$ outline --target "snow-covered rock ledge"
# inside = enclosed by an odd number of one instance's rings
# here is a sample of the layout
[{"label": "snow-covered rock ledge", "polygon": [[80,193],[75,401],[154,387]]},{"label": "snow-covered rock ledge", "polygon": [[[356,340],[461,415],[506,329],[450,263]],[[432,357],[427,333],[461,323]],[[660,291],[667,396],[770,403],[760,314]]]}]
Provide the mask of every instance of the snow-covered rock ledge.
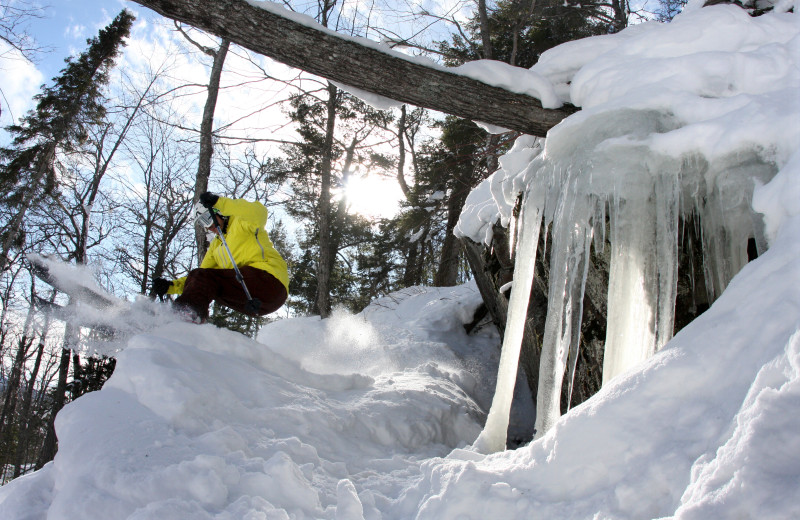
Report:
[{"label": "snow-covered rock ledge", "polygon": [[795,495],[800,483],[800,301],[800,217],[787,220],[768,252],[742,269],[714,305],[647,362],[604,387],[599,394],[561,418],[545,437],[527,447],[481,458],[471,453],[455,452],[448,459],[430,461],[424,465],[425,479],[415,488],[426,497],[420,501],[419,518],[519,518],[696,518],[798,518],[800,511]]},{"label": "snow-covered rock ledge", "polygon": [[[536,431],[542,436],[560,416],[559,398],[569,355],[574,360],[591,249],[610,248],[607,330],[603,362],[603,385],[644,361],[665,346],[673,334],[682,222],[695,222],[702,242],[703,284],[709,302],[714,302],[749,259],[750,242],[759,254],[766,251],[780,215],[795,213],[799,202],[762,203],[754,210],[751,202],[757,188],[775,194],[770,182],[800,148],[800,29],[796,16],[783,4],[772,12],[755,18],[734,4],[695,9],[693,5],[669,24],[647,23],[631,27],[619,33],[570,42],[546,52],[533,69],[564,88],[572,103],[583,108],[552,129],[543,143],[526,136],[500,161],[501,169],[470,195],[456,233],[486,243],[492,236],[492,224],[509,222],[512,208],[521,192],[525,194],[516,269],[532,267],[537,254],[549,254],[549,295],[538,381]],[[529,282],[524,270],[517,273],[508,315],[525,314]],[[505,427],[490,413],[486,435],[481,435],[480,450],[501,448]],[[553,243],[547,251],[535,251],[539,229],[546,229]],[[507,333],[504,346],[513,359],[518,337]],[[522,330],[510,318],[506,331]]]}]

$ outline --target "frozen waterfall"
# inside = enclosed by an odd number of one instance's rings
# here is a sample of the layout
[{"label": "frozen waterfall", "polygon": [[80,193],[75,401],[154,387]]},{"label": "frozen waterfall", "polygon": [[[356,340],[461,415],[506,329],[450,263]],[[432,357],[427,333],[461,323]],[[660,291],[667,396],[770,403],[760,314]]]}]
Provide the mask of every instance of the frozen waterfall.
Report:
[{"label": "frozen waterfall", "polygon": [[[515,274],[496,394],[484,432],[475,445],[480,452],[503,450],[521,340],[536,254],[549,254],[550,278],[547,315],[539,372],[537,400],[536,437],[544,435],[560,417],[561,391],[565,377],[570,385],[579,348],[584,293],[591,249],[610,247],[607,331],[603,369],[603,385],[650,357],[672,339],[678,278],[679,220],[698,218],[702,229],[704,270],[711,302],[748,260],[747,243],[752,239],[765,248],[760,217],[749,206],[755,182],[767,183],[777,170],[774,164],[755,153],[742,153],[717,159],[695,153],[672,156],[659,152],[654,142],[683,126],[670,112],[623,110],[583,115],[584,122],[551,134],[543,151],[525,166],[521,175],[529,192],[525,198]],[[541,232],[550,233],[553,243],[549,252],[535,250]]]},{"label": "frozen waterfall", "polygon": [[[489,204],[477,199],[471,204],[481,225],[460,227],[461,235],[489,243],[493,223],[507,223],[519,193],[527,191],[524,214],[541,214],[541,230],[526,223],[524,233],[551,237],[550,251],[517,252],[514,292],[524,292],[519,262],[531,262],[539,255],[549,254],[548,306],[540,365],[535,436],[544,436],[560,416],[561,390],[565,378],[570,386],[580,345],[581,315],[591,248],[610,258],[603,379],[604,386],[665,346],[674,333],[680,245],[690,239],[701,246],[703,287],[707,303],[713,303],[754,253],[759,254],[769,246],[761,216],[752,209],[753,189],[769,182],[797,149],[800,133],[795,110],[787,110],[787,100],[796,99],[799,86],[796,21],[786,5],[756,18],[734,6],[702,7],[698,2],[689,17],[680,15],[668,24],[642,23],[617,33],[570,42],[545,52],[532,70],[550,80],[565,101],[582,108],[550,131],[543,146],[525,135],[500,162],[502,168],[486,181],[490,188],[475,191],[492,194]],[[506,330],[521,330],[529,299],[520,295],[512,301]],[[517,360],[502,365],[497,388],[513,388]],[[492,416],[508,416],[492,406],[489,423],[494,431],[505,430]],[[503,348],[518,354],[517,338],[507,338]],[[503,447],[499,437],[490,445]]]}]

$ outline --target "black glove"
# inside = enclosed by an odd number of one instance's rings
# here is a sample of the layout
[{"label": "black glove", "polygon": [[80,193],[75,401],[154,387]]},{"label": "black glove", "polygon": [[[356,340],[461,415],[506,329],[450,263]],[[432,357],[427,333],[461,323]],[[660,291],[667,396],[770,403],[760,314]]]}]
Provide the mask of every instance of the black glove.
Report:
[{"label": "black glove", "polygon": [[163,298],[167,293],[169,289],[172,285],[172,281],[159,277],[152,280],[152,294],[159,297],[159,298]]},{"label": "black glove", "polygon": [[215,205],[219,198],[219,196],[210,192],[203,192],[199,197],[199,201],[202,205],[208,209],[211,209]]}]

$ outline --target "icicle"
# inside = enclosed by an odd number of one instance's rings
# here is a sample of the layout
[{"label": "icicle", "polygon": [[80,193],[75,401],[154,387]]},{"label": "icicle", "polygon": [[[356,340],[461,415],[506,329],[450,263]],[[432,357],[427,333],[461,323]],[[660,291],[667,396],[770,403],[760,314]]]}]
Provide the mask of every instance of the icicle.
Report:
[{"label": "icicle", "polygon": [[652,229],[649,224],[653,221],[652,206],[647,200],[623,199],[616,197],[611,207],[611,254],[608,299],[608,320],[603,369],[603,385],[630,366],[652,355],[655,334],[654,313],[649,297],[651,293],[644,284],[655,279],[655,267],[652,256],[646,254],[652,250]]},{"label": "icicle", "polygon": [[481,453],[490,453],[502,451],[506,448],[506,440],[511,406],[518,369],[518,364],[531,287],[533,281],[536,256],[542,218],[541,204],[534,192],[527,192],[523,204],[514,272],[514,282],[509,303],[507,322],[499,365],[496,389],[485,427],[474,444],[474,448]]},{"label": "icicle", "polygon": [[655,185],[656,207],[655,232],[656,244],[656,254],[658,279],[656,333],[655,351],[660,350],[672,337],[674,330],[675,304],[677,297],[678,266],[679,262],[678,249],[678,231],[680,203],[680,182],[677,176],[667,173],[658,176]]},{"label": "icicle", "polygon": [[560,401],[562,384],[568,356],[572,346],[573,356],[576,357],[582,319],[583,299],[588,268],[589,249],[592,239],[592,229],[589,221],[594,206],[591,198],[577,190],[581,177],[570,169],[559,200],[554,218],[553,241],[550,259],[550,283],[548,297],[548,307],[540,366],[535,429],[537,438],[545,434],[560,416]]},{"label": "icicle", "polygon": [[635,186],[616,196],[611,209],[612,229],[611,234],[612,250],[609,282],[608,321],[603,370],[603,386],[618,375],[650,357],[671,339],[674,326],[674,310],[677,291],[679,188],[678,177],[665,173],[654,178],[643,175],[638,190]]},{"label": "icicle", "polygon": [[[585,246],[585,252],[583,266],[582,283],[580,289],[580,293],[573,296],[579,298],[582,304],[586,291],[586,282],[588,278],[589,265],[591,261],[590,247],[594,248],[596,252],[602,253],[604,249],[605,233],[606,228],[605,221],[606,211],[605,213],[606,201],[595,199],[594,204],[595,208],[594,215],[591,219],[591,228],[587,236],[588,243]],[[569,348],[567,380],[568,386],[566,408],[570,409],[574,386],[574,382],[580,346],[580,325],[579,325]],[[602,237],[600,241],[597,237],[598,234]]]},{"label": "icicle", "polygon": [[585,254],[581,255],[579,261],[574,270],[577,273],[581,273],[581,282],[580,286],[573,283],[572,301],[578,303],[578,308],[576,314],[573,319],[575,323],[572,327],[572,337],[570,340],[568,355],[569,362],[567,376],[568,387],[567,400],[567,409],[571,408],[571,401],[574,385],[574,381],[580,346],[580,337],[582,317],[582,304],[585,291],[589,264],[592,230],[590,230],[584,234],[586,241],[584,248]]},{"label": "icicle", "polygon": [[755,215],[750,206],[755,178],[764,184],[774,176],[776,169],[774,165],[765,162],[754,153],[749,156],[735,156],[719,161],[706,173],[707,193],[705,202],[698,211],[701,216],[704,268],[709,302],[713,302],[727,286],[730,281],[748,261],[747,244],[750,237],[755,237],[759,248],[766,248],[760,216]]},{"label": "icicle", "polygon": [[607,204],[604,197],[603,199],[597,201],[594,216],[592,220],[593,226],[593,246],[595,251],[600,254],[604,253],[606,240],[606,216],[607,218],[606,208]]}]

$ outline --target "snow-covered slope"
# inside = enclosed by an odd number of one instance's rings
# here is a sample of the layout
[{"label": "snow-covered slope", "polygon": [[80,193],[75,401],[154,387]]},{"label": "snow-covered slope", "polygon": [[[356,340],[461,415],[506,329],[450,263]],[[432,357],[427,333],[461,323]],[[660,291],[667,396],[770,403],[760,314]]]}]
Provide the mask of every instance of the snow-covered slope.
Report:
[{"label": "snow-covered slope", "polygon": [[331,519],[558,518],[791,518],[800,515],[796,494],[800,481],[800,280],[800,218],[779,234],[771,250],[743,270],[712,308],[639,369],[624,376],[563,418],[545,438],[517,450],[485,457],[467,449],[478,434],[496,369],[498,337],[488,329],[472,338],[462,331],[480,300],[474,287],[410,289],[377,301],[356,317],[340,311],[326,322],[315,318],[286,319],[265,328],[258,342],[211,326],[174,323],[132,338],[118,358],[117,370],[103,390],[84,396],[64,409],[56,422],[61,446],[55,460],[43,469],[0,488],[0,519],[161,519],[327,518]]},{"label": "snow-covered slope", "polygon": [[[0,489],[0,518],[121,518],[263,518],[285,518],[333,518],[354,510],[383,508],[419,477],[421,461],[446,454],[473,441],[480,429],[481,409],[470,394],[486,401],[491,386],[480,379],[490,358],[497,355],[498,338],[492,329],[470,338],[463,330],[481,299],[474,287],[432,290],[408,289],[377,301],[357,317],[340,311],[324,322],[315,317],[284,320],[262,329],[260,343],[226,330],[177,322],[131,338],[119,356],[116,371],[101,392],[91,393],[68,405],[56,419],[60,448],[53,463]],[[363,499],[357,499],[352,483],[356,484]]]}]

